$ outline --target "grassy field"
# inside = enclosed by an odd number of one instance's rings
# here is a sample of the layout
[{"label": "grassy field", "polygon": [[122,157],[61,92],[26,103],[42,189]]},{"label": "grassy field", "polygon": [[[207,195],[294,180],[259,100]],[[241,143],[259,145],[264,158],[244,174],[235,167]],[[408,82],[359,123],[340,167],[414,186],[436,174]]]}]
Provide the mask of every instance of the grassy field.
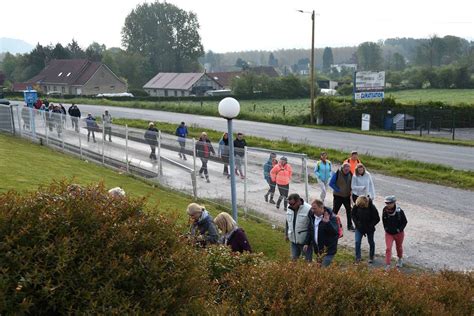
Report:
[{"label": "grassy field", "polygon": [[[36,145],[21,139],[0,134],[0,173],[2,177],[0,184],[0,193],[11,190],[22,191],[33,191],[54,181],[66,180],[83,185],[103,181],[106,187],[121,186],[129,195],[147,197],[148,211],[155,211],[162,212],[174,217],[184,225],[188,219],[185,213],[186,206],[192,202],[191,197],[160,187],[153,186],[145,182],[100,166],[93,163],[88,163],[42,146]],[[289,246],[284,240],[284,235],[281,231],[273,229],[270,225],[257,222],[240,216],[239,225],[245,229],[253,248],[257,252],[262,252],[270,259],[287,259],[289,255]],[[352,252],[341,248],[336,259],[341,263],[353,262]],[[213,205],[206,206],[214,216],[226,209]]]},{"label": "grassy field", "polygon": [[454,105],[463,103],[466,104],[474,104],[474,89],[417,89],[415,90],[406,90],[386,93],[386,96],[390,96],[394,97],[396,101],[403,103],[416,103],[426,101],[438,101],[443,102]]},{"label": "grassy field", "polygon": [[[463,189],[474,190],[474,172],[462,171],[457,170],[441,165],[434,164],[415,161],[391,158],[382,158],[360,154],[360,158],[364,165],[371,170],[387,175],[419,181],[433,183]],[[320,148],[303,144],[296,144],[285,141],[272,141],[257,137],[246,136],[247,144],[252,147],[259,147],[276,150],[301,153],[305,153],[312,159],[318,159],[321,152],[326,151],[333,162],[341,162],[349,156],[350,153],[326,148]],[[221,137],[223,133],[211,129],[195,128],[189,127],[190,137],[198,138],[202,131],[206,131],[212,141],[218,141]],[[131,127],[146,129],[148,125],[148,121],[142,120],[120,119],[115,119],[113,123],[121,125],[127,124]],[[156,122],[157,128],[167,133],[174,134],[177,125],[161,122]]]}]

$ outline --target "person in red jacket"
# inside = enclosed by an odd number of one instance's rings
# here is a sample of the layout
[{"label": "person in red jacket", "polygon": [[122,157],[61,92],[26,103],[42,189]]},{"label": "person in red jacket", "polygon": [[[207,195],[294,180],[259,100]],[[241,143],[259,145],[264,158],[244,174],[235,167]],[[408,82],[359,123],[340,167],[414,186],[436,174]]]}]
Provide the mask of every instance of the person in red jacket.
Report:
[{"label": "person in red jacket", "polygon": [[276,203],[276,207],[278,210],[283,199],[284,203],[284,210],[286,211],[288,204],[289,183],[290,183],[292,175],[292,168],[290,164],[288,164],[286,157],[281,157],[279,163],[273,167],[270,173],[271,178],[272,182],[275,182],[278,187],[280,195]]}]

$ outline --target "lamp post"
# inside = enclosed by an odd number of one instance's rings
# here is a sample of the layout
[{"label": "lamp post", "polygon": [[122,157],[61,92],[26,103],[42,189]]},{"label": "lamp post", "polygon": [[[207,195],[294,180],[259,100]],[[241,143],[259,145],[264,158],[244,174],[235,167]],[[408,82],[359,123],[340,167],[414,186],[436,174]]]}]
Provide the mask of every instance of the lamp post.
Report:
[{"label": "lamp post", "polygon": [[231,190],[232,212],[233,219],[237,222],[237,210],[236,191],[235,170],[234,155],[233,134],[232,127],[232,119],[238,116],[240,110],[240,106],[239,102],[235,98],[227,97],[219,102],[218,109],[219,113],[223,118],[227,119],[228,132],[229,146],[229,162],[230,168]]},{"label": "lamp post", "polygon": [[[315,23],[315,11],[310,12],[301,10],[297,10],[298,12],[311,14],[312,24],[312,32],[311,51],[310,68],[311,66],[310,73],[310,88],[311,108],[310,121],[313,125],[315,122],[315,105],[314,101],[315,101],[314,72],[314,45]],[[318,122],[319,120],[319,114],[318,116]]]}]

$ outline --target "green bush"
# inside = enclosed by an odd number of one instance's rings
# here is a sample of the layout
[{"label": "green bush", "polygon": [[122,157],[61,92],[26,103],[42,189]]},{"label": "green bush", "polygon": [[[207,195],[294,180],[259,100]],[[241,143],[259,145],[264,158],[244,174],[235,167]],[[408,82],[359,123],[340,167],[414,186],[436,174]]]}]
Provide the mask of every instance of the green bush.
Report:
[{"label": "green bush", "polygon": [[205,265],[203,256],[177,238],[179,231],[174,222],[161,216],[151,217],[142,212],[144,204],[143,199],[111,198],[102,186],[82,188],[60,183],[22,197],[13,191],[0,196],[0,314],[32,313],[37,314],[88,314],[199,313],[204,306],[209,289],[208,277],[199,267]]}]

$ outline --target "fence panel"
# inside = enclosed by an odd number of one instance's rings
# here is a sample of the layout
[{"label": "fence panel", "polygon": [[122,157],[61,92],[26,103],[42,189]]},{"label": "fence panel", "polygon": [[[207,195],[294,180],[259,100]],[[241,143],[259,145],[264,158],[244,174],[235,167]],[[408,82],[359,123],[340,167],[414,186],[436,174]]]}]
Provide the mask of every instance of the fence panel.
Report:
[{"label": "fence panel", "polygon": [[4,105],[0,105],[0,131],[6,132],[14,134],[15,133],[15,129],[14,125],[12,107],[10,106]]}]

